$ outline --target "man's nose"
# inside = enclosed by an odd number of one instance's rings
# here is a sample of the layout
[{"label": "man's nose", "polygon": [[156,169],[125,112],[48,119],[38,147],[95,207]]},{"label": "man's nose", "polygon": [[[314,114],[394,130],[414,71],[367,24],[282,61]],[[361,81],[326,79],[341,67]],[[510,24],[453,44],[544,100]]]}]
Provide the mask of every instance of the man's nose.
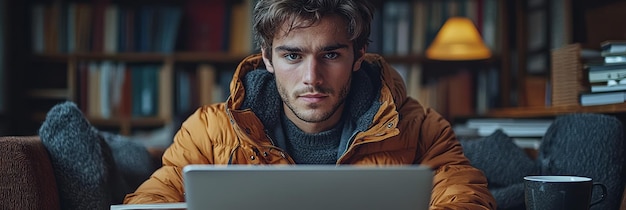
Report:
[{"label": "man's nose", "polygon": [[303,79],[305,84],[314,86],[318,85],[322,83],[323,77],[321,74],[322,69],[320,68],[321,66],[318,60],[314,58],[310,59],[308,59],[303,71],[304,71],[303,75],[304,79]]}]

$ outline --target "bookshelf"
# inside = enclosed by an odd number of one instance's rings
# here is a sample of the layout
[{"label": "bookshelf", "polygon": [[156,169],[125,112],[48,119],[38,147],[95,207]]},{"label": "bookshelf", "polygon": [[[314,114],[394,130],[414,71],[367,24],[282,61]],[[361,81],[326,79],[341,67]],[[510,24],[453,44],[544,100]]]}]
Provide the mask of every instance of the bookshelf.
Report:
[{"label": "bookshelf", "polygon": [[[17,20],[13,26],[12,38],[17,44],[9,48],[16,51],[13,67],[27,70],[15,73],[16,83],[12,87],[19,91],[17,99],[13,104],[18,105],[16,116],[30,116],[21,120],[17,127],[27,134],[35,133],[47,110],[56,103],[63,100],[72,100],[79,104],[94,125],[113,129],[124,134],[130,134],[138,127],[159,127],[171,122],[176,115],[186,112],[181,106],[190,106],[178,101],[185,95],[217,95],[216,98],[225,94],[214,91],[207,93],[195,92],[188,87],[178,87],[184,83],[180,79],[196,77],[199,68],[209,66],[215,70],[214,75],[208,75],[212,87],[218,87],[226,81],[230,72],[224,70],[233,70],[241,59],[253,52],[250,31],[250,21],[242,21],[250,18],[252,0],[226,1],[210,1],[219,4],[210,8],[200,0],[142,2],[126,2],[111,0],[29,0],[25,1],[9,0],[10,7],[15,9],[8,15]],[[505,3],[495,0],[453,0],[449,1],[421,0],[384,1],[372,0],[377,9],[373,27],[374,35],[370,52],[383,54],[393,66],[398,66],[407,77],[406,81],[411,95],[417,98],[428,95],[435,109],[446,104],[434,102],[442,89],[432,88],[423,88],[430,78],[440,77],[435,71],[443,66],[445,73],[447,66],[428,61],[422,54],[440,26],[449,17],[455,15],[470,16],[481,29],[497,56],[487,61],[488,65],[498,69],[505,67],[500,55],[506,55],[501,48],[506,45],[505,39],[499,38],[504,33],[503,22],[497,20],[504,15]],[[145,65],[156,65],[171,72],[165,86],[171,86],[166,94],[159,93],[163,102],[157,105],[171,107],[155,115],[135,117],[127,114],[120,116],[113,110],[105,117],[91,114],[89,102],[93,102],[92,94],[85,94],[86,88],[81,82],[83,69],[91,63],[101,64],[106,62],[128,66]],[[128,26],[142,20],[142,16],[155,10],[160,11],[174,6],[180,9],[180,22],[175,39],[164,47],[147,47],[140,45],[145,39],[111,38],[111,34],[133,33]],[[206,33],[196,26],[203,23],[218,28],[219,34],[207,34],[198,38],[197,33]],[[389,6],[404,10],[403,16],[390,17]],[[70,24],[64,24],[63,19],[52,18],[59,27],[50,27],[47,19],[58,16],[66,18]],[[31,75],[43,75],[44,81],[34,81],[37,85],[27,84]],[[393,33],[382,34],[380,29],[394,21]],[[382,45],[397,38],[402,40],[393,43],[392,51],[383,50]],[[216,101],[205,97],[191,101],[192,106],[208,101]],[[221,37],[219,42],[204,43],[212,39],[208,37]],[[117,20],[113,27],[106,23],[109,19]],[[171,36],[171,35],[148,37],[153,40]],[[209,19],[222,19],[222,22],[208,23]],[[135,27],[134,33],[141,34],[144,29]],[[128,13],[136,13],[135,19],[129,19]],[[177,27],[163,23],[163,28],[173,28]],[[434,24],[425,20],[437,18]],[[84,17],[92,20],[74,19],[70,18]],[[198,40],[195,45],[189,42],[194,39]],[[404,25],[395,25],[397,19]],[[220,46],[210,45],[221,42]],[[146,9],[145,5],[155,6]],[[114,12],[119,16],[110,16]],[[234,24],[227,24],[229,19]]]},{"label": "bookshelf", "polygon": [[[209,10],[203,0],[172,1],[168,0],[126,2],[113,0],[6,0],[7,18],[6,49],[11,52],[4,55],[8,89],[14,90],[7,94],[8,119],[17,119],[10,129],[15,134],[34,134],[51,106],[63,100],[76,101],[85,109],[85,89],[81,84],[81,70],[85,64],[106,62],[123,63],[128,66],[154,65],[169,72],[160,78],[169,88],[158,94],[167,108],[153,115],[137,117],[131,115],[102,117],[90,116],[90,121],[97,126],[110,128],[123,134],[132,134],[136,128],[158,128],[172,122],[176,116],[185,112],[191,107],[223,97],[223,91],[217,90],[196,91],[190,86],[181,87],[186,78],[205,78],[206,82],[189,82],[196,86],[202,83],[219,90],[241,59],[254,52],[250,31],[251,6],[255,0],[219,1],[219,6],[210,10],[212,15],[221,14],[221,23],[207,23],[213,16],[201,16],[190,22],[189,16],[198,14],[193,8]],[[596,107],[571,107],[529,106],[526,96],[536,90],[527,88],[527,79],[548,80],[550,74],[527,74],[527,58],[535,54],[545,56],[556,43],[563,44],[583,41],[588,31],[572,23],[579,21],[586,7],[595,8],[617,2],[609,0],[589,2],[578,0],[541,1],[541,6],[526,6],[527,1],[469,0],[396,0],[392,1],[372,0],[377,9],[372,28],[372,43],[368,51],[381,54],[404,75],[409,94],[429,106],[441,111],[448,118],[475,116],[543,116],[574,112],[598,112],[621,113],[625,111],[622,104]],[[89,31],[91,36],[71,44],[69,33],[79,38],[80,32],[67,33],[68,26],[58,27],[54,36],[41,36],[35,26],[33,11],[37,5],[47,8],[68,8],[56,11],[61,14],[77,5],[93,7],[90,24],[95,17],[106,22],[106,8],[100,5],[116,5],[118,14],[141,13],[145,5],[180,8],[180,23],[173,38],[169,35],[152,37],[153,40],[169,36],[167,47],[142,49],[137,45],[142,39],[119,39],[107,42],[106,24],[100,23],[102,28],[95,30],[93,25],[76,22],[74,30]],[[485,61],[462,63],[443,63],[426,59],[423,53],[446,18],[454,15],[469,16],[474,22],[495,56]],[[538,50],[523,47],[530,41],[526,34],[530,32],[528,16],[537,11],[547,13],[545,27],[552,29],[545,36],[545,46]],[[219,28],[217,35],[193,36],[200,29],[193,26],[203,23]],[[454,102],[441,98],[459,89],[469,90],[467,100]],[[221,45],[198,49],[189,40],[208,41],[208,37],[219,37]],[[120,14],[117,27],[127,26],[123,32],[129,33],[129,22],[141,20],[138,16],[132,21]],[[390,4],[399,4],[391,7],[409,9],[394,13],[387,10]],[[472,106],[460,113],[451,104]],[[467,86],[452,86],[456,81],[469,82]],[[558,34],[564,39],[550,38],[548,34]],[[107,43],[119,43],[114,47],[105,47]],[[459,77],[456,72],[471,72]],[[97,32],[101,33],[99,39],[92,36]],[[59,43],[50,44],[51,37]],[[187,102],[180,102],[185,97],[189,97]],[[566,8],[559,12],[554,8]],[[564,29],[554,28],[562,24]]]},{"label": "bookshelf", "polygon": [[[210,71],[221,71],[225,69],[234,69],[243,58],[254,52],[249,28],[250,24],[230,24],[230,21],[249,22],[254,0],[229,1],[225,0],[213,1],[196,0],[174,1],[169,0],[132,2],[101,0],[29,0],[25,1],[9,0],[6,5],[13,9],[6,14],[14,21],[9,27],[9,39],[14,42],[8,48],[16,53],[2,58],[14,58],[7,65],[13,68],[11,76],[14,81],[10,86],[17,91],[11,96],[15,111],[12,115],[18,119],[12,129],[14,135],[34,135],[45,118],[45,114],[53,105],[66,100],[74,101],[94,126],[129,136],[139,130],[159,129],[173,122],[181,112],[179,105],[178,85],[217,84],[201,86],[205,88],[224,88],[216,78],[195,77],[195,73],[185,81],[176,80],[182,73],[198,71],[200,66],[211,66]],[[204,96],[187,94],[186,98],[204,98],[187,103],[187,109],[198,107],[200,102],[214,102]],[[193,94],[205,94],[212,90],[204,90]],[[151,87],[134,87],[140,83]],[[143,115],[134,110],[143,110]],[[133,95],[140,96],[139,102]],[[187,89],[195,89],[200,86],[194,86]],[[220,40],[206,38],[215,37]]]},{"label": "bookshelf", "polygon": [[[601,113],[619,116],[625,121],[624,114],[626,110],[624,103],[618,104],[595,106],[580,106],[578,95],[586,88],[575,78],[563,78],[563,74],[584,74],[584,72],[572,72],[565,69],[579,69],[571,67],[586,62],[581,59],[581,48],[587,50],[598,50],[602,41],[613,39],[617,40],[626,39],[623,29],[616,29],[611,26],[626,18],[622,11],[626,6],[623,1],[611,0],[592,1],[572,0],[540,1],[531,2],[520,0],[516,0],[513,6],[514,16],[510,19],[515,23],[514,33],[517,37],[509,49],[517,55],[512,60],[516,61],[511,68],[512,76],[507,79],[513,91],[508,91],[512,99],[507,105],[490,110],[487,116],[498,117],[553,117],[561,114],[576,113]],[[530,21],[538,13],[544,16],[547,26]],[[531,67],[537,58],[548,61],[542,65]],[[533,42],[533,36],[540,37],[542,45]]]},{"label": "bookshelf", "polygon": [[[26,91],[26,97],[36,100],[50,100],[54,101],[67,100],[75,101],[83,111],[93,125],[115,131],[125,135],[131,135],[134,128],[158,128],[172,122],[174,116],[181,113],[176,113],[174,87],[176,71],[184,71],[179,66],[186,68],[203,64],[209,64],[217,66],[227,66],[232,70],[247,54],[236,55],[231,53],[215,52],[177,52],[169,54],[157,53],[118,53],[114,54],[100,53],[45,54],[35,55],[33,61],[47,64],[54,63],[62,65],[66,68],[67,83],[65,87],[55,88],[32,88]],[[89,97],[93,92],[82,93],[93,88],[80,86],[81,66],[87,66],[92,63],[100,64],[104,62],[123,63],[127,66],[134,66],[151,65],[159,68],[157,77],[159,81],[158,100],[158,109],[155,114],[144,116],[134,116],[128,114],[111,113],[107,116],[103,116],[88,110],[93,107],[87,104],[94,99]],[[32,113],[30,117],[33,121],[42,122],[45,117],[45,108],[41,111]],[[213,78],[209,81],[199,81],[196,83],[215,83],[217,79]],[[94,80],[88,80],[86,85],[94,84]],[[89,96],[81,99],[81,94]],[[191,106],[199,106],[197,102]],[[193,71],[196,67],[191,67]]]},{"label": "bookshelf", "polygon": [[[377,8],[372,27],[371,43],[368,51],[382,54],[390,64],[396,68],[404,78],[407,89],[408,95],[417,99],[424,105],[433,108],[450,120],[459,117],[481,114],[486,114],[487,110],[501,106],[500,98],[508,98],[508,92],[486,89],[495,86],[499,87],[503,85],[500,81],[507,77],[510,67],[508,45],[508,23],[501,17],[506,17],[509,1],[485,0],[451,0],[447,1],[427,0],[414,1],[406,0],[404,1],[374,1]],[[455,16],[464,16],[473,21],[477,29],[481,33],[485,43],[493,53],[492,57],[485,60],[466,62],[445,62],[430,60],[425,57],[425,51],[436,35],[439,29],[448,18]]]}]

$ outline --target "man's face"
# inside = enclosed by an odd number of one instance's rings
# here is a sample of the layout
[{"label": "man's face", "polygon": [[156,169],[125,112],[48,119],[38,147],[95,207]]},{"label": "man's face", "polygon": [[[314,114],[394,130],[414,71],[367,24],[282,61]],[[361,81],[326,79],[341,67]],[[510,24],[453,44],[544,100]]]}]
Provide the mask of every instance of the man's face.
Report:
[{"label": "man's face", "polygon": [[282,99],[287,117],[305,132],[318,132],[328,129],[333,126],[340,120],[343,109],[344,101],[350,89],[351,77],[352,72],[357,70],[361,62],[355,62],[353,44],[350,40],[345,21],[337,16],[326,16],[319,22],[309,27],[293,29],[286,34],[287,25],[283,26],[273,41],[271,59],[264,58],[268,71],[274,73],[279,93]]}]

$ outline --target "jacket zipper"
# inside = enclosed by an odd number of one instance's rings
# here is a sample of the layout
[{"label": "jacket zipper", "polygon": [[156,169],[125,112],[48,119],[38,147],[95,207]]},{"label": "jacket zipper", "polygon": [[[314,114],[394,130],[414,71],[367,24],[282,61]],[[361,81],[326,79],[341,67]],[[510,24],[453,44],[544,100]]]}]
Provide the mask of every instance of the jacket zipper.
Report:
[{"label": "jacket zipper", "polygon": [[277,147],[274,141],[268,134],[267,128],[266,130],[265,128],[264,133],[266,137],[270,142],[272,146],[271,149],[274,149],[280,152],[282,158],[286,159],[287,160],[292,164],[295,164],[287,154],[279,147]]}]

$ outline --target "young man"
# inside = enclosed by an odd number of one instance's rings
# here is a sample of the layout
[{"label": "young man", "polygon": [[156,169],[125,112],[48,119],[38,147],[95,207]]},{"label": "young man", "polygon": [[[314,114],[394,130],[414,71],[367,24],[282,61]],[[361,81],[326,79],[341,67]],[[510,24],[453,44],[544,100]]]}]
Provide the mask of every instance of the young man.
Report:
[{"label": "young man", "polygon": [[365,54],[373,11],[372,6],[361,0],[260,0],[254,10],[254,30],[262,51],[261,55],[253,55],[245,59],[235,73],[231,86],[231,95],[226,102],[202,107],[189,117],[175,136],[174,142],[164,153],[162,166],[133,193],[126,196],[125,203],[181,202],[185,199],[181,171],[185,165],[192,164],[367,164],[371,165],[414,164],[428,165],[435,170],[431,209],[496,209],[496,203],[487,188],[487,181],[483,174],[469,164],[449,124],[436,112],[419,104],[416,100],[407,97],[405,87],[400,76],[379,55]]}]

